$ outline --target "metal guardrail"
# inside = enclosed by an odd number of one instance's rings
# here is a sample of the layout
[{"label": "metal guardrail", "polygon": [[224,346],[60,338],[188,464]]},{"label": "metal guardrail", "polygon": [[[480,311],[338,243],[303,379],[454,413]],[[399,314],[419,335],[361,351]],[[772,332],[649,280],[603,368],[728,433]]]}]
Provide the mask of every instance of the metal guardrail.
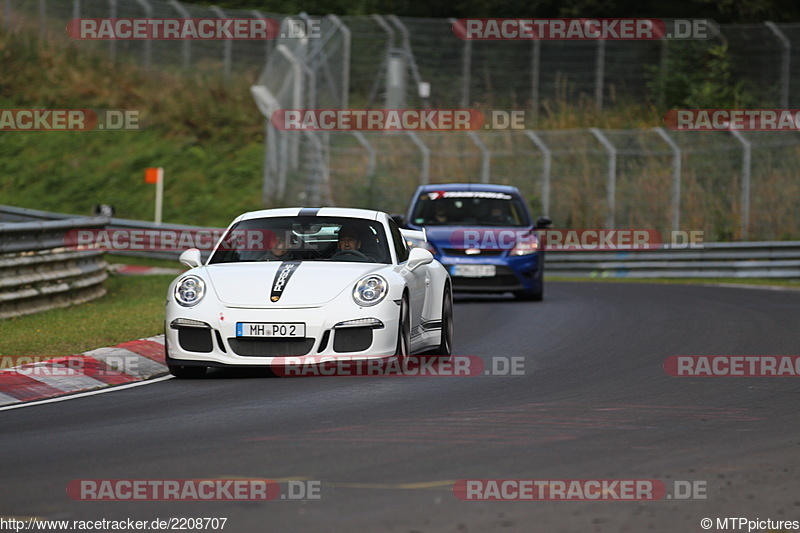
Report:
[{"label": "metal guardrail", "polygon": [[[589,277],[640,278],[800,278],[800,241],[777,241],[769,242],[705,243],[696,248],[667,246],[659,249],[636,251],[573,251],[551,250],[546,252],[546,272],[548,276],[583,278]],[[14,220],[21,221],[63,219],[75,216],[57,213],[0,205],[0,221]],[[210,229],[197,226],[169,224],[156,225],[149,222],[112,218],[106,227],[110,229]],[[144,252],[122,251],[113,254],[129,255],[176,260],[181,252]]]},{"label": "metal guardrail", "polygon": [[101,217],[44,221],[12,222],[0,223],[0,319],[29,314],[57,307],[63,307],[92,300],[107,293],[103,283],[107,277],[107,265],[101,250],[71,250],[64,247],[66,232],[80,228],[104,228],[109,219]]},{"label": "metal guardrail", "polygon": [[584,278],[591,277],[636,278],[800,278],[800,242],[794,241],[770,242],[708,243],[699,248],[671,248],[667,246],[657,250],[599,252],[546,251],[546,273],[551,276]]},{"label": "metal guardrail", "polygon": [[[53,220],[62,219],[74,219],[77,215],[50,212],[4,205],[0,205],[0,222],[12,222]],[[107,218],[108,222],[104,229],[113,230],[125,229],[132,230],[187,230],[218,229],[220,228],[208,228],[199,226],[175,224],[157,224],[153,222],[118,218]],[[119,250],[121,251],[106,252],[115,255],[160,259],[177,261],[181,251],[149,251]],[[209,252],[204,252],[204,259]]]}]

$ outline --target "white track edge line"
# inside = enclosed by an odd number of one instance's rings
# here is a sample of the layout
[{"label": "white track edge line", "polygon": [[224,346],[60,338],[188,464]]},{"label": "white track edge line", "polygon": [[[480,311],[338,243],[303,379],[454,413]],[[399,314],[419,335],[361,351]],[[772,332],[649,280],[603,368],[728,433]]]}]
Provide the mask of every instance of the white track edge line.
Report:
[{"label": "white track edge line", "polygon": [[94,390],[52,398],[9,405],[0,407],[0,412],[19,408],[30,407],[81,398],[104,393],[112,392],[144,385],[155,383],[174,378],[174,376],[168,375],[157,378],[131,383],[115,386],[106,387],[98,390]]}]

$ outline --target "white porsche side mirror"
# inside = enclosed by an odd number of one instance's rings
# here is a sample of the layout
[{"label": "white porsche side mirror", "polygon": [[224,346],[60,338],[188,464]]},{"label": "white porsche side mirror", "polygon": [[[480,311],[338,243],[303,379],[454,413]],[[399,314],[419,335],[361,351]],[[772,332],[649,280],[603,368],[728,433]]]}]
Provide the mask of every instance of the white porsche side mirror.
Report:
[{"label": "white porsche side mirror", "polygon": [[410,251],[406,269],[407,268],[410,272],[421,266],[429,264],[433,261],[434,257],[429,250],[421,248],[412,248]]},{"label": "white porsche side mirror", "polygon": [[202,263],[200,250],[196,248],[192,248],[185,251],[180,255],[179,260],[181,263],[193,268],[201,266]]}]

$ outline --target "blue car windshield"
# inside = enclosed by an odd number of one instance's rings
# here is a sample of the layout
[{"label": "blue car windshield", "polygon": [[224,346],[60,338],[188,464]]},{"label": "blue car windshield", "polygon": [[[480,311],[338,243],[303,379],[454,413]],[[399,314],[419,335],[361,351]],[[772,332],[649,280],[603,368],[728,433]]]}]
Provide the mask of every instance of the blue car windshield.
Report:
[{"label": "blue car windshield", "polygon": [[308,216],[270,217],[245,220],[236,224],[224,235],[208,264],[269,261],[327,261],[366,262],[390,264],[391,258],[383,225],[376,221],[357,218]]},{"label": "blue car windshield", "polygon": [[522,227],[531,225],[530,219],[520,198],[515,195],[505,193],[482,191],[435,191],[421,194],[416,203],[410,220],[411,224],[420,225],[491,226]]}]

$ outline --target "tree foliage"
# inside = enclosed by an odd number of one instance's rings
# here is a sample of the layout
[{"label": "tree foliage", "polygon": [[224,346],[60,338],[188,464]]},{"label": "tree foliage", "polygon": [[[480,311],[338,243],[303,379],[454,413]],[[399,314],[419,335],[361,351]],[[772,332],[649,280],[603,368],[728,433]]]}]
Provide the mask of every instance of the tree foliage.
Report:
[{"label": "tree foliage", "polygon": [[197,3],[235,9],[258,9],[265,12],[294,14],[304,12],[314,15],[336,14],[346,15],[394,14],[399,16],[443,18],[490,17],[617,17],[626,18],[641,17],[664,18],[709,18],[721,23],[754,23],[769,20],[776,22],[789,22],[800,21],[800,3],[795,0],[672,0],[668,2],[645,2],[639,0],[428,0],[424,2],[407,0],[205,0]]}]

